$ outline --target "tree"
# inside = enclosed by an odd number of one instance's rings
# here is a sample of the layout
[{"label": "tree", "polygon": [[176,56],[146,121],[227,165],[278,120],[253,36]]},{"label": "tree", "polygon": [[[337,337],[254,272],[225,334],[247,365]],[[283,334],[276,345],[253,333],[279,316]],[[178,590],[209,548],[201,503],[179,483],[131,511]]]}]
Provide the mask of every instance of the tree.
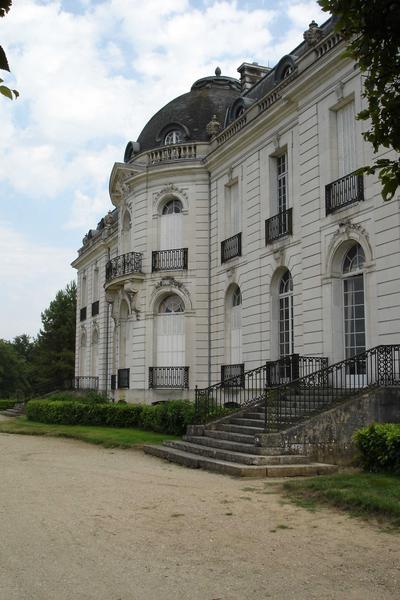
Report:
[{"label": "tree", "polygon": [[17,397],[25,396],[30,390],[30,386],[28,378],[29,368],[26,360],[19,355],[11,342],[0,339],[0,398]]},{"label": "tree", "polygon": [[[361,71],[365,74],[364,85],[364,96],[367,101],[368,107],[357,115],[360,120],[370,120],[370,129],[363,134],[365,139],[371,143],[376,154],[380,147],[391,148],[400,154],[400,2],[393,0],[317,0],[324,11],[328,11],[337,19],[335,27],[343,36],[348,43],[346,54],[357,61]],[[400,159],[376,159],[374,164],[362,168],[358,171],[369,174],[379,171],[379,178],[382,184],[382,195],[385,200],[391,200],[400,184]]]},{"label": "tree", "polygon": [[[13,99],[19,97],[19,92],[4,85],[2,85],[4,80],[0,78],[0,93],[5,96],[12,100]],[[0,0],[0,17],[4,17],[8,13],[10,9],[12,4],[12,0]],[[4,50],[0,45],[0,69],[3,70],[10,71],[8,61]]]},{"label": "tree", "polygon": [[42,314],[42,328],[37,338],[33,355],[33,364],[35,368],[35,387],[38,392],[45,392],[62,388],[71,383],[74,374],[75,341],[76,319],[76,284],[72,281],[65,289],[58,291],[54,299]]}]

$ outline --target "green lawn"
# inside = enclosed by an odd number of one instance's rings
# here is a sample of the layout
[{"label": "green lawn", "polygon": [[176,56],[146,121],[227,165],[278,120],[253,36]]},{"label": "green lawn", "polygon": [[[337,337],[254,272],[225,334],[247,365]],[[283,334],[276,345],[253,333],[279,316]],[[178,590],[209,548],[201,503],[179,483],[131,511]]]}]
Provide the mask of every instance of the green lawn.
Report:
[{"label": "green lawn", "polygon": [[164,440],[175,439],[180,439],[175,436],[136,429],[88,426],[68,425],[52,425],[29,421],[24,417],[19,417],[8,421],[0,422],[0,433],[7,433],[72,438],[95,444],[99,444],[105,447],[113,447],[124,448],[139,447],[145,444],[160,443]]},{"label": "green lawn", "polygon": [[353,515],[366,517],[373,516],[400,528],[400,476],[384,474],[360,473],[352,474],[337,474],[330,476],[322,476],[311,479],[290,481],[284,484],[284,489],[290,499],[303,506],[313,509],[319,504],[331,505],[349,512]]}]

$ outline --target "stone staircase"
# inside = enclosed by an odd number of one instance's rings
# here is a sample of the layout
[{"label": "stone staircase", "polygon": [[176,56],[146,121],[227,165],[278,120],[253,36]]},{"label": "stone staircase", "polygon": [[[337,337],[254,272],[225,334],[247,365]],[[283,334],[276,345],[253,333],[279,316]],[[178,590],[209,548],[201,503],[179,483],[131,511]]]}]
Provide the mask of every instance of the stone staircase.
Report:
[{"label": "stone staircase", "polygon": [[181,441],[166,441],[161,445],[144,445],[144,452],[191,468],[201,468],[211,471],[241,477],[276,477],[309,476],[333,473],[338,469],[335,465],[311,462],[307,456],[298,454],[282,454],[278,448],[259,447],[255,445],[255,436],[264,432],[264,408],[260,406],[254,406],[203,427],[199,426],[188,427],[188,432]]},{"label": "stone staircase", "polygon": [[10,417],[16,417],[25,414],[25,404],[22,402],[18,402],[11,408],[0,411],[0,414]]}]

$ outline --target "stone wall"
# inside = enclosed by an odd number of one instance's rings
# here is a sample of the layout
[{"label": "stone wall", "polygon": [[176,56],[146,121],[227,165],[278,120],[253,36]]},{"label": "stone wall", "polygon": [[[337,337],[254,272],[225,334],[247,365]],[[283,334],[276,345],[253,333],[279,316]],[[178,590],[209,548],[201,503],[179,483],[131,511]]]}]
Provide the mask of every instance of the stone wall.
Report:
[{"label": "stone wall", "polygon": [[271,434],[261,434],[260,439],[260,445],[270,447],[280,447],[284,453],[293,454],[305,454],[317,460],[345,464],[351,464],[355,459],[356,451],[352,436],[357,429],[367,426],[374,422],[385,423],[385,422],[400,423],[400,388],[388,388],[371,391],[349,400],[329,410],[283,432]]}]

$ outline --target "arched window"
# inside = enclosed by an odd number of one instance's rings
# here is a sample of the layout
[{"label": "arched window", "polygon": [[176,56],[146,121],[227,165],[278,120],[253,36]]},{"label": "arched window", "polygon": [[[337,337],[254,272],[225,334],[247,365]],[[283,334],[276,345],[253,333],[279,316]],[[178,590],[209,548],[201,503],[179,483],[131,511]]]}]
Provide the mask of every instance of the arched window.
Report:
[{"label": "arched window", "polygon": [[293,281],[289,270],[286,270],[279,282],[279,354],[281,357],[289,355],[294,353],[293,315]]},{"label": "arched window", "polygon": [[356,243],[349,248],[344,256],[342,265],[343,287],[343,305],[344,327],[345,357],[349,358],[358,353],[365,351],[366,343],[365,311],[364,280],[363,269],[365,262],[365,254],[360,244]]},{"label": "arched window", "polygon": [[165,298],[160,304],[157,316],[156,333],[156,363],[158,367],[181,366],[185,366],[185,321],[184,312],[185,308],[183,300],[177,294],[171,294]]},{"label": "arched window", "polygon": [[182,143],[183,141],[183,136],[181,131],[176,129],[170,131],[165,135],[164,142],[165,145],[178,144]]},{"label": "arched window", "polygon": [[175,198],[169,200],[163,207],[162,211],[162,215],[173,214],[181,213],[183,208],[182,203],[179,199]]},{"label": "arched window", "polygon": [[178,198],[170,198],[164,205],[161,210],[160,227],[160,250],[169,250],[182,248],[182,229],[183,231],[182,222],[182,212],[183,208],[182,203]]},{"label": "arched window", "polygon": [[286,65],[282,71],[281,76],[281,78],[282,80],[286,78],[293,72],[293,68],[292,65]]},{"label": "arched window", "polygon": [[242,320],[242,298],[240,288],[236,287],[232,295],[231,315],[230,326],[230,360],[232,364],[242,364],[242,342],[241,338],[242,328],[241,322]]}]

